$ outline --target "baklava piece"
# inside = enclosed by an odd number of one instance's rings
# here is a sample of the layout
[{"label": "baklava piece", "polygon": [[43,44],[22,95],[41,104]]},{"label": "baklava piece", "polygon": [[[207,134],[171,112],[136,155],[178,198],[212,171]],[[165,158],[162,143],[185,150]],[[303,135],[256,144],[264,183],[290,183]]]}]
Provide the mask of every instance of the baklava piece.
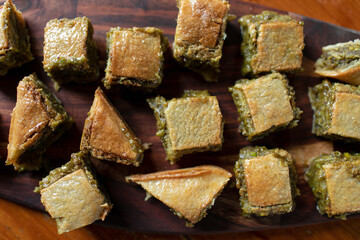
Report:
[{"label": "baklava piece", "polygon": [[24,18],[23,17],[21,12],[17,10],[15,6],[11,0],[7,0],[0,8],[0,75],[5,75],[8,71],[8,70],[13,68],[18,67],[34,59],[30,50],[30,39]]},{"label": "baklava piece", "polygon": [[80,150],[89,151],[93,157],[104,160],[113,161],[120,163],[127,164],[125,165],[131,164],[138,167],[143,158],[143,153],[144,149],[140,141],[133,132],[118,112],[107,99],[102,90],[99,87],[95,92],[94,100],[91,108],[88,114],[88,117],[85,121]]},{"label": "baklava piece", "polygon": [[6,164],[8,165],[12,164],[16,170],[38,170],[42,165],[42,154],[46,151],[47,147],[60,137],[72,124],[72,119],[67,113],[58,98],[37,78],[34,73],[20,81],[17,90],[17,98],[16,105],[12,113],[9,136],[8,153]]},{"label": "baklava piece", "polygon": [[191,226],[199,221],[206,216],[206,211],[211,208],[214,203],[216,198],[221,192],[231,177],[231,173],[217,166],[204,165],[196,167],[164,171],[147,174],[134,175],[126,177],[126,181],[130,182],[134,182],[142,186],[150,195],[155,197],[169,207],[170,207],[174,214],[181,218],[185,218],[190,225]]},{"label": "baklava piece", "polygon": [[335,140],[335,139],[350,141],[360,141],[360,86],[356,87],[351,85],[339,83],[332,83],[325,79],[321,84],[319,84],[314,87],[309,89],[309,96],[312,107],[314,111],[312,132],[316,135]]},{"label": "baklava piece", "polygon": [[326,214],[330,217],[334,216],[342,219],[346,219],[346,215],[358,212],[360,211],[360,179],[359,175],[360,171],[360,154],[356,154],[352,155],[348,153],[333,152],[329,154],[322,154],[313,160],[306,174],[308,182],[317,201],[317,209],[322,214]]},{"label": "baklava piece", "polygon": [[173,46],[173,56],[180,64],[202,75],[206,81],[217,81],[219,72],[220,60],[222,56],[222,49],[224,41],[226,37],[225,31],[228,18],[228,11],[230,6],[227,1],[219,0],[177,0],[177,4],[179,9],[175,38]]},{"label": "baklava piece", "polygon": [[294,210],[295,206],[294,198],[299,195],[299,191],[296,186],[296,172],[294,163],[290,155],[287,151],[280,149],[267,149],[264,147],[246,147],[240,150],[239,159],[236,163],[234,169],[236,180],[236,186],[239,190],[241,207],[243,216],[248,217],[253,215],[260,216],[264,216],[288,213]]},{"label": "baklava piece", "polygon": [[99,70],[97,49],[95,41],[93,39],[93,27],[90,21],[87,17],[80,17],[73,19],[53,19],[48,22],[44,30],[44,57],[43,64],[45,70],[55,83],[55,86],[71,82],[84,83],[95,81],[99,75]]},{"label": "baklava piece", "polygon": [[250,140],[262,138],[272,132],[297,126],[300,116],[302,112],[299,108],[295,107],[295,93],[293,89],[288,83],[286,76],[279,73],[273,73],[252,80],[244,79],[237,81],[235,85],[229,89],[239,113],[239,121],[240,119],[239,131]]},{"label": "baklava piece", "polygon": [[167,38],[163,36],[163,32],[155,27],[139,28],[118,28],[111,28],[107,35],[108,58],[105,78],[103,81],[105,87],[110,89],[112,85],[120,84],[137,88],[152,89],[156,88],[161,84],[163,75],[163,70],[164,54],[168,46]]},{"label": "baklava piece", "polygon": [[246,15],[239,19],[242,35],[241,51],[243,56],[243,61],[241,70],[243,75],[255,75],[266,72],[275,71],[287,72],[301,69],[303,55],[302,51],[304,46],[303,22],[292,19],[289,15],[281,15],[277,13],[269,11],[265,11],[258,15]]},{"label": "baklava piece", "polygon": [[147,101],[152,109],[157,120],[157,131],[156,135],[161,138],[167,154],[167,159],[172,164],[176,162],[182,155],[195,152],[212,151],[217,151],[221,150],[223,141],[223,119],[216,96],[210,96],[207,91],[185,91],[183,98],[175,98],[168,101],[163,97],[159,96],[155,98],[149,99]]},{"label": "baklava piece", "polygon": [[99,219],[104,220],[111,209],[112,205],[105,190],[98,182],[91,168],[90,156],[80,151],[71,155],[71,160],[64,165],[51,171],[48,176],[41,180],[35,191],[41,194],[41,201],[49,215],[56,220],[59,235],[60,234],[88,225]]},{"label": "baklava piece", "polygon": [[356,38],[356,40],[343,43],[338,43],[333,45],[329,45],[322,48],[322,54],[320,58],[316,61],[315,66],[315,72],[320,75],[326,77],[332,77],[351,84],[360,85],[360,40]]}]

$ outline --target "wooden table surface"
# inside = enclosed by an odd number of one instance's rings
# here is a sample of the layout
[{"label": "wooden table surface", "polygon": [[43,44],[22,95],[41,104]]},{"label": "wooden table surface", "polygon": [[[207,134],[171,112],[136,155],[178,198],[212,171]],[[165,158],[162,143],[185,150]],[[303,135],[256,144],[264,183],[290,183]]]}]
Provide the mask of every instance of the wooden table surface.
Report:
[{"label": "wooden table surface", "polygon": [[[0,199],[0,239],[175,239],[211,239],[215,240],[220,239],[323,239],[360,239],[360,219],[359,217],[345,221],[338,221],[329,223],[298,227],[253,232],[213,235],[197,235],[193,236],[189,235],[165,235],[145,233],[138,233],[106,227],[96,224],[61,235],[57,234],[55,222],[46,214],[29,209],[2,199]],[[325,21],[360,31],[360,2],[353,0],[301,0],[296,1],[292,0],[244,0],[255,3],[286,11],[288,11]]]}]

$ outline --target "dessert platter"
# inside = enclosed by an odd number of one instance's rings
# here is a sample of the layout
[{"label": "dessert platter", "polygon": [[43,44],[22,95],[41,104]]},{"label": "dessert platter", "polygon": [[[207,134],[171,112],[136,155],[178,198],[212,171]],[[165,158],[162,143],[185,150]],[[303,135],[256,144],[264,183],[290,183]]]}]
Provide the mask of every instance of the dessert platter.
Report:
[{"label": "dessert platter", "polygon": [[[342,133],[354,140],[359,134],[340,124],[323,129],[319,126],[314,131],[318,135],[331,138],[322,138],[312,133],[313,123],[313,109],[320,109],[330,102],[320,98],[318,92],[326,90],[345,99],[334,111],[333,116],[342,115],[341,109],[359,98],[359,90],[325,81],[315,71],[315,61],[322,55],[322,47],[360,38],[360,32],[344,28],[292,13],[282,12],[259,5],[229,0],[229,6],[218,6],[216,14],[225,15],[229,20],[219,27],[226,28],[217,44],[209,37],[199,41],[215,50],[210,53],[184,45],[179,39],[187,39],[183,29],[176,30],[178,24],[190,24],[183,15],[178,17],[179,10],[175,0],[118,1],[114,0],[98,1],[37,1],[14,0],[17,9],[21,11],[29,31],[32,57],[26,52],[26,63],[16,68],[11,68],[0,77],[0,154],[4,163],[0,165],[0,197],[40,211],[47,211],[68,220],[58,224],[59,234],[88,224],[98,219],[106,219],[95,223],[136,231],[191,234],[237,232],[303,225],[337,220],[326,215],[344,218],[343,213],[355,206],[336,205],[329,214],[323,195],[319,213],[317,203],[306,179],[309,178],[313,189],[324,182],[316,181],[317,167],[326,165],[325,171],[338,172],[334,158],[349,159],[349,154],[318,157],[316,166],[305,175],[311,159],[334,151],[349,152],[357,151],[356,143],[341,140]],[[253,62],[250,58],[243,59],[240,46],[242,41],[251,41],[241,36],[240,23],[244,30],[249,19],[237,20],[245,15],[262,13],[266,9],[283,14],[275,28],[285,25],[299,37],[287,40],[302,57],[294,56],[286,76],[276,72],[260,77],[250,73],[271,72],[273,66],[266,70],[265,64],[250,67],[242,62]],[[8,156],[9,131],[11,136],[27,135],[18,128],[23,124],[18,113],[21,109],[19,98],[24,96],[22,105],[30,103],[39,91],[49,106],[45,112],[39,110],[37,119],[49,123],[45,131],[30,136],[41,138],[40,148],[25,155],[15,146],[22,140],[12,137]],[[67,186],[78,178],[85,187],[78,190],[92,201],[83,203],[83,209],[96,208],[99,204],[102,208],[89,220],[62,213],[68,210],[54,209],[58,202],[50,196],[55,193],[70,191]],[[66,49],[67,45],[50,45],[58,39],[56,33],[70,34],[74,25],[94,38],[85,35],[90,61],[79,58],[66,62],[56,63],[55,53]],[[265,94],[274,95],[278,100],[272,105],[260,100],[252,106],[268,106],[260,110],[262,117],[272,111],[280,123],[272,123],[265,129],[267,118],[257,117],[258,125],[245,125],[250,121],[241,108],[241,97],[259,99],[259,86],[267,86]],[[267,181],[266,176],[277,176],[280,182],[273,187],[279,188],[278,195],[262,195],[261,181]],[[191,191],[176,195],[187,182],[176,181],[191,175],[204,177]],[[201,192],[212,198],[188,201],[195,208],[189,211],[181,204]],[[197,139],[197,132],[188,132],[187,121],[200,116],[201,120],[193,121],[191,126],[204,137]],[[67,67],[79,60],[79,73],[69,74]],[[201,61],[210,54],[217,60],[201,66]],[[344,161],[344,172],[360,163]],[[261,207],[250,206],[249,200],[238,198],[251,196]],[[83,56],[80,42],[75,42],[79,51],[73,50],[75,55]],[[333,183],[328,186],[329,194],[337,194]],[[241,181],[253,181],[253,185],[239,187]],[[28,95],[20,90],[28,88],[36,94]],[[217,26],[210,25],[206,30],[210,35]],[[132,46],[141,46],[146,41],[146,47],[136,51]],[[117,46],[116,41],[125,41],[123,49]],[[116,58],[130,53],[135,58]],[[37,161],[38,154],[42,155],[42,168]],[[76,22],[55,20],[68,17]],[[165,190],[160,192],[151,184],[156,184]],[[156,71],[153,83],[147,79],[153,77],[151,70]],[[55,30],[70,26],[68,32]],[[90,71],[83,71],[87,64],[91,64]],[[352,185],[355,189],[359,185],[354,179]],[[127,67],[121,69],[116,67],[120,63]],[[156,181],[170,178],[168,183]],[[167,194],[174,194],[169,203]],[[175,29],[178,35],[174,45]],[[83,74],[84,78],[77,79],[78,74]],[[26,159],[35,159],[27,165]],[[13,124],[18,122],[17,133]],[[276,131],[271,126],[280,125]],[[287,104],[281,100],[290,98]],[[283,38],[287,39],[287,33],[283,33]],[[267,11],[266,16],[275,14]],[[284,178],[289,184],[282,184]],[[144,189],[155,197],[150,197]],[[113,151],[110,155],[105,149]]]}]

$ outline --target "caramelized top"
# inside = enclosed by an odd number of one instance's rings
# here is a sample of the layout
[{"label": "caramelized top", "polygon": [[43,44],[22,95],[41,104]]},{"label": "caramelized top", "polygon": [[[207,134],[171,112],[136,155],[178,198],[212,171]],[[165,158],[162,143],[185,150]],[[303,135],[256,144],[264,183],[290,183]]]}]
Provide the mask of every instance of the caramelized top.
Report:
[{"label": "caramelized top", "polygon": [[289,203],[292,201],[291,192],[289,173],[289,167],[279,159],[272,154],[267,155],[245,160],[244,164],[246,184],[247,186],[248,201],[253,206],[263,207]]},{"label": "caramelized top", "polygon": [[177,22],[175,42],[178,44],[185,42],[189,44],[202,45],[205,47],[213,48],[216,46],[219,35],[229,7],[228,3],[226,1],[218,0],[179,0],[179,12]]},{"label": "caramelized top", "polygon": [[124,159],[136,159],[138,153],[132,149],[132,142],[135,137],[134,135],[122,118],[110,104],[107,100],[103,92],[98,88],[95,93],[95,96],[93,104],[91,108],[89,117],[92,118],[91,130],[90,135],[90,144],[92,148],[98,149],[106,153],[109,153],[117,155]]},{"label": "caramelized top", "polygon": [[54,19],[49,21],[46,26],[44,30],[44,66],[58,60],[60,58],[71,58],[76,59],[86,57],[86,42],[88,33],[89,23],[88,18],[84,17],[80,17],[73,19]]},{"label": "caramelized top", "polygon": [[143,80],[149,80],[149,81],[158,79],[159,71],[161,67],[161,60],[162,54],[161,43],[161,39],[160,35],[151,34],[144,31],[137,30],[135,29],[123,29],[112,32],[110,52],[111,70],[113,76],[137,78]]},{"label": "caramelized top", "polygon": [[220,145],[222,142],[222,116],[217,99],[213,96],[209,96],[207,97],[197,97],[174,99],[167,102],[167,105],[164,110],[165,116],[167,123],[167,129],[171,143],[172,150],[181,150]]},{"label": "caramelized top", "polygon": [[41,132],[49,123],[50,119],[44,106],[41,99],[41,95],[38,92],[34,83],[30,81],[21,80],[17,88],[17,100],[15,108],[13,110],[11,121],[9,137],[8,154],[7,163],[11,164],[16,162],[19,155],[23,153],[26,149],[32,145],[42,136]]},{"label": "caramelized top", "polygon": [[139,184],[152,195],[182,215],[193,224],[199,221],[203,216],[205,210],[210,207],[216,197],[224,187],[232,175],[224,169],[214,166],[207,165],[190,168],[171,170],[145,174],[133,175],[126,178],[127,181],[132,181]]}]

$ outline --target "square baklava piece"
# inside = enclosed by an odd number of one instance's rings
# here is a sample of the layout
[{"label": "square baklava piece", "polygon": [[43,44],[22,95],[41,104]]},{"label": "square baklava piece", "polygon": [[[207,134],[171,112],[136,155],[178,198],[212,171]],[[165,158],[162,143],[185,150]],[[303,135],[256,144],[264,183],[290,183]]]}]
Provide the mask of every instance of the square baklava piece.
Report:
[{"label": "square baklava piece", "polygon": [[287,72],[301,69],[303,55],[302,51],[304,46],[303,22],[292,19],[289,15],[283,15],[269,11],[265,11],[257,15],[246,15],[240,18],[239,21],[241,28],[242,37],[241,50],[243,57],[243,61],[241,70],[243,75],[255,75],[266,72],[275,71],[283,71]]},{"label": "square baklava piece", "polygon": [[207,91],[185,91],[183,98],[175,98],[168,101],[163,97],[160,96],[147,100],[150,106],[154,110],[154,114],[157,120],[157,126],[158,130],[156,135],[160,137],[162,141],[167,154],[167,158],[172,164],[178,160],[182,155],[194,152],[213,151],[217,151],[221,150],[223,141],[223,119],[216,96],[210,96]]},{"label": "square baklava piece", "polygon": [[360,95],[360,86],[356,87],[351,85],[339,83],[332,83],[325,79],[323,82],[309,89],[309,95],[311,104],[314,111],[312,131],[315,135],[325,137],[331,139],[336,139],[350,141],[360,141]]},{"label": "square baklava piece", "polygon": [[53,19],[48,22],[44,30],[44,57],[43,61],[44,69],[56,84],[55,86],[71,82],[84,83],[95,81],[99,75],[99,69],[97,49],[95,41],[93,39],[93,27],[90,21],[87,17],[78,17],[74,19]]},{"label": "square baklava piece", "polygon": [[64,165],[51,171],[48,176],[41,180],[35,191],[41,194],[41,201],[49,215],[56,220],[59,235],[60,234],[88,225],[99,219],[104,220],[111,209],[112,205],[104,188],[99,183],[92,169],[89,155],[82,152],[71,154],[71,160]]},{"label": "square baklava piece", "polygon": [[135,166],[139,166],[143,158],[143,153],[144,149],[140,141],[119,113],[108,100],[102,90],[99,87],[95,92],[94,100],[84,125],[80,148],[83,151],[89,151],[92,156],[102,160],[113,161],[118,163],[122,163],[127,165],[131,164]]},{"label": "square baklava piece", "polygon": [[294,162],[287,151],[280,149],[268,149],[264,147],[246,147],[240,150],[239,159],[236,163],[234,169],[236,180],[236,186],[239,190],[241,207],[243,216],[248,217],[253,215],[260,216],[289,213],[295,208],[295,204],[294,200],[295,196],[299,195],[299,191],[296,186],[296,172]]},{"label": "square baklava piece", "polygon": [[180,64],[202,75],[206,81],[217,81],[218,77],[220,62],[224,40],[226,36],[225,31],[228,18],[228,11],[230,6],[227,1],[219,0],[177,0],[177,4],[179,9],[175,38],[173,46],[173,56]]},{"label": "square baklava piece", "polygon": [[335,78],[344,82],[357,85],[360,85],[360,39],[356,39],[352,41],[325,46],[322,49],[322,54],[320,58],[316,60],[315,67],[315,72],[320,75],[324,77],[330,77]]},{"label": "square baklava piece", "polygon": [[15,6],[10,0],[6,0],[0,8],[0,75],[5,75],[9,69],[13,68],[18,67],[32,60],[33,58],[30,49],[30,39],[24,18],[23,17],[21,12],[17,10]]},{"label": "square baklava piece", "polygon": [[306,173],[308,182],[317,201],[317,209],[322,214],[326,214],[330,217],[333,216],[338,218],[345,219],[347,214],[355,213],[360,211],[360,180],[359,176],[360,170],[360,154],[354,154],[335,152],[328,154],[323,154],[314,159],[311,163],[309,168]]},{"label": "square baklava piece", "polygon": [[288,83],[286,76],[279,73],[273,73],[252,80],[244,79],[237,81],[235,85],[229,89],[239,113],[239,121],[240,119],[239,131],[250,140],[258,139],[272,132],[287,128],[291,128],[297,126],[300,116],[302,112],[299,108],[295,107],[295,93],[293,89]]},{"label": "square baklava piece", "polygon": [[37,170],[42,167],[43,161],[42,156],[48,147],[62,135],[65,131],[71,127],[72,123],[72,119],[65,110],[59,99],[39,80],[35,74],[33,74],[22,79],[19,83],[17,89],[17,97],[16,104],[12,112],[9,135],[8,152],[6,164],[14,166],[15,170]]},{"label": "square baklava piece", "polygon": [[163,32],[155,27],[139,28],[118,28],[112,28],[107,34],[107,38],[108,58],[105,78],[103,81],[105,87],[109,89],[113,85],[119,84],[136,88],[153,89],[158,87],[162,81],[163,73],[164,54],[167,48],[168,44],[167,38],[163,36]]},{"label": "square baklava piece", "polygon": [[232,174],[220,167],[208,165],[182,169],[170,170],[146,174],[139,174],[126,177],[126,182],[134,182],[140,185],[152,196],[153,196],[171,208],[175,215],[179,216],[181,218],[185,218],[187,222],[187,226],[192,226],[206,216],[207,210],[211,208],[215,202],[216,199],[232,176]]}]

